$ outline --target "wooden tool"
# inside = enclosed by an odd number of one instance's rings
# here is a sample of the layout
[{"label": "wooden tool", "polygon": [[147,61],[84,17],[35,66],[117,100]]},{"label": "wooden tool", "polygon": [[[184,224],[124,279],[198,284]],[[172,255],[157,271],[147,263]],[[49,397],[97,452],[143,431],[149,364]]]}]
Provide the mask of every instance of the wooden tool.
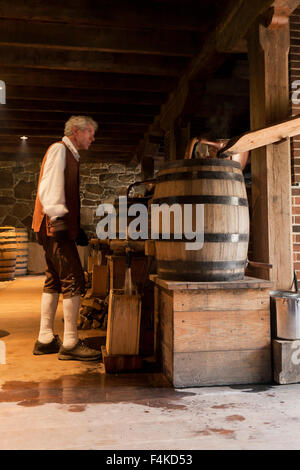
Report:
[{"label": "wooden tool", "polygon": [[260,262],[252,261],[247,260],[247,265],[260,268],[272,269],[273,265],[268,263],[264,263]]},{"label": "wooden tool", "polygon": [[218,157],[224,158],[236,154],[253,150],[260,147],[278,142],[290,137],[300,134],[300,115],[297,115],[286,120],[258,130],[248,132],[236,137],[230,139],[226,146],[218,152]]}]

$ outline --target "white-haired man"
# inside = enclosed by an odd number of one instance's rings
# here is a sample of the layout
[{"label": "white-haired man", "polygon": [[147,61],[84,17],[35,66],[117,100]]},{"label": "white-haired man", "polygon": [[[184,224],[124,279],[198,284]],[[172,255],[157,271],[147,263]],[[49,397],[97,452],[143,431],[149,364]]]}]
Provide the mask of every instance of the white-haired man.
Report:
[{"label": "white-haired man", "polygon": [[[32,227],[44,249],[47,268],[45,273],[46,277],[41,300],[41,316],[39,336],[34,346],[33,354],[37,355],[57,353],[60,360],[98,360],[101,353],[88,347],[78,337],[77,324],[80,302],[80,297],[85,291],[85,283],[84,274],[76,245],[87,245],[87,239],[80,227],[79,159],[78,150],[87,150],[94,140],[94,135],[97,129],[97,124],[92,118],[85,116],[73,116],[65,123],[65,134],[62,141],[55,143],[49,147],[44,157],[41,168],[33,218]],[[60,292],[63,296],[64,335],[62,343],[58,335],[54,334],[53,326]]]}]

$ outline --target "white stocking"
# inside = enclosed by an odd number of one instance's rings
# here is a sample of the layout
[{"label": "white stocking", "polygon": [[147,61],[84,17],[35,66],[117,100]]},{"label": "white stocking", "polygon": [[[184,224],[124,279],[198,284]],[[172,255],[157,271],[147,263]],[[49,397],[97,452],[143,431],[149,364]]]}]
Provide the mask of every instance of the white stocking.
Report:
[{"label": "white stocking", "polygon": [[78,341],[78,333],[77,326],[78,316],[80,305],[80,296],[74,296],[70,298],[63,299],[63,304],[64,326],[64,330],[63,347],[70,349],[74,347]]},{"label": "white stocking", "polygon": [[54,337],[53,329],[55,313],[56,313],[58,303],[59,295],[58,293],[47,293],[43,292],[41,300],[41,314],[40,329],[38,338],[39,342],[46,344],[51,342]]}]

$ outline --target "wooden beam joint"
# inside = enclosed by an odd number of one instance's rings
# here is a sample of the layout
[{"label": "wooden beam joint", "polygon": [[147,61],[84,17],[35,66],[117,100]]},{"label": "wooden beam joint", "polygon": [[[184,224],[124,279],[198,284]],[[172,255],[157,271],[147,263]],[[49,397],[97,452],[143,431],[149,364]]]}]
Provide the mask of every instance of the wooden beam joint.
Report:
[{"label": "wooden beam joint", "polygon": [[264,25],[267,29],[271,30],[275,30],[280,29],[285,26],[289,24],[289,19],[294,10],[299,6],[300,2],[299,0],[275,0],[270,8],[264,16]]}]

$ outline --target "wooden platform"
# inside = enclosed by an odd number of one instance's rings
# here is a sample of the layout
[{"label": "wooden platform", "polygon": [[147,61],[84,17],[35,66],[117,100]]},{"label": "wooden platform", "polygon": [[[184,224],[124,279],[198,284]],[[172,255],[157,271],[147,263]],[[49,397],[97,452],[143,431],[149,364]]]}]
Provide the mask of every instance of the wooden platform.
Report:
[{"label": "wooden platform", "polygon": [[161,280],[156,276],[150,276],[155,285],[156,351],[161,360],[164,374],[176,388],[185,387],[232,384],[267,383],[271,381],[271,355],[270,304],[269,291],[272,287],[272,282],[246,277],[242,281],[205,283],[206,282],[177,282]]}]

